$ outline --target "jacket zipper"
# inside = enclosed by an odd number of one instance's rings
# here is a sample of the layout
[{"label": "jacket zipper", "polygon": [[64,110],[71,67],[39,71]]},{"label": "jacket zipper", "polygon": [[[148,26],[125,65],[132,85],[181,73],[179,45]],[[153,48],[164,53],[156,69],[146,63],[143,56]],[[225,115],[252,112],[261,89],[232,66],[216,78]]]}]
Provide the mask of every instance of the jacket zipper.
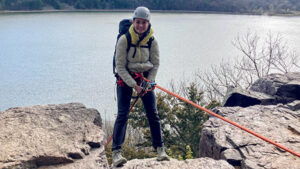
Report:
[{"label": "jacket zipper", "polygon": [[[142,60],[141,55],[141,47],[139,45],[139,63],[141,63],[141,58]],[[143,64],[141,64],[141,69],[143,69]]]}]

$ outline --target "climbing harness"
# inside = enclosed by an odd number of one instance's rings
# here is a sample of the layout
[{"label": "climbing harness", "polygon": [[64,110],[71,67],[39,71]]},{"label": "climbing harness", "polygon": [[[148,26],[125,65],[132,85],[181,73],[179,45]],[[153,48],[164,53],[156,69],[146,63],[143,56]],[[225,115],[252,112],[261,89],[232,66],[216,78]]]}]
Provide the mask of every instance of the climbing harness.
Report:
[{"label": "climbing harness", "polygon": [[[132,77],[137,83],[137,85],[141,85],[142,82],[150,82],[148,79],[144,78],[144,73],[138,73],[132,72],[130,73]],[[118,74],[115,74],[116,79],[117,77],[117,82],[116,82],[120,87],[124,87],[125,85],[125,83]]]}]

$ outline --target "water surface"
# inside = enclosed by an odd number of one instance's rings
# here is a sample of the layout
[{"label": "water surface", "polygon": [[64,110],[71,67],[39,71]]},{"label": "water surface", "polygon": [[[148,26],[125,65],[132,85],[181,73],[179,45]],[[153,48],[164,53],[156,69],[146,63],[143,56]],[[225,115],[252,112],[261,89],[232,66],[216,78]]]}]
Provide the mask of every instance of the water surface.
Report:
[{"label": "water surface", "polygon": [[[3,111],[11,107],[45,104],[54,104],[74,102],[81,102],[88,107],[97,108],[104,118],[112,118],[116,111],[115,90],[115,80],[112,74],[112,56],[118,29],[118,23],[121,19],[131,17],[131,13],[102,12],[73,12],[69,13],[0,14],[0,110]],[[171,80],[189,79],[193,78],[193,73],[199,69],[203,70],[210,67],[213,63],[217,63],[224,59],[233,59],[240,54],[231,43],[238,34],[243,35],[248,31],[257,31],[261,36],[269,32],[281,33],[291,48],[297,48],[300,44],[300,17],[282,17],[239,15],[209,14],[179,14],[153,13],[152,18],[152,25],[155,32],[155,36],[159,43],[161,55],[161,64],[156,81],[163,87],[167,87]]]}]

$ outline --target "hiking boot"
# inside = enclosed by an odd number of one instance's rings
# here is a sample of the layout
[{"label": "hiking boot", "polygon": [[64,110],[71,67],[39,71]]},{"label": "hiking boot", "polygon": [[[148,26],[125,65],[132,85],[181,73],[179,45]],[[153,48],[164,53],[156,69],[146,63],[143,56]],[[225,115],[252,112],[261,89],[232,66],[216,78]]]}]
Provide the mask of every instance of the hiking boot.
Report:
[{"label": "hiking boot", "polygon": [[112,163],[114,167],[119,167],[126,163],[127,161],[121,154],[122,150],[120,149],[118,150],[114,150],[112,153]]},{"label": "hiking boot", "polygon": [[157,157],[157,161],[169,161],[170,160],[168,155],[167,155],[165,151],[165,147],[157,147],[157,151],[158,155]]}]

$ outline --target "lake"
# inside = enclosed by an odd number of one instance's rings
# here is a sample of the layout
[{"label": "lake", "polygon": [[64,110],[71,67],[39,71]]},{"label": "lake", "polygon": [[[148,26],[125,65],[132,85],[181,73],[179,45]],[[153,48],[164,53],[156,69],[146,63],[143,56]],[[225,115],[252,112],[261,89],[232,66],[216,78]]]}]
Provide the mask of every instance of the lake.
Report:
[{"label": "lake", "polygon": [[[128,12],[58,12],[56,13],[32,13],[0,14],[0,110],[3,111],[11,107],[25,106],[45,104],[56,104],[74,102],[80,102],[91,108],[96,108],[101,114],[104,119],[113,119],[116,112],[115,87],[115,81],[112,71],[112,60],[118,28],[118,24],[121,19],[129,18],[133,15]],[[193,74],[198,70],[204,70],[223,60],[233,59],[240,54],[231,43],[237,35],[244,35],[249,31],[254,31],[261,35],[265,35],[270,31],[274,33],[281,33],[291,49],[299,47],[300,43],[300,17],[259,16],[245,15],[182,13],[153,13],[151,22],[157,39],[159,43],[161,58],[161,64],[156,81],[162,86],[167,88],[171,80],[178,81],[182,79],[188,80],[193,78]]]}]

